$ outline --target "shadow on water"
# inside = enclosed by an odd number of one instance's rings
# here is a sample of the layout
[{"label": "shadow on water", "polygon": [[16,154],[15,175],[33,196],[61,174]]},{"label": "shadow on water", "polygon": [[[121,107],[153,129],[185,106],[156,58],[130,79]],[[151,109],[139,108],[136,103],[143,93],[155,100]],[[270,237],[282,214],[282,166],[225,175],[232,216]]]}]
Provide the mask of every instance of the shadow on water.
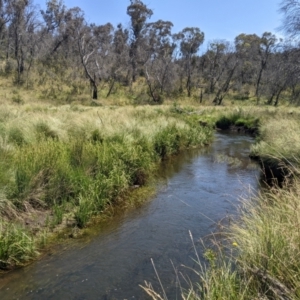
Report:
[{"label": "shadow on water", "polygon": [[180,266],[195,267],[193,250],[189,234],[190,229],[196,241],[212,233],[217,222],[228,215],[235,216],[240,197],[246,198],[258,188],[259,171],[248,158],[250,145],[254,142],[250,136],[216,133],[214,144],[204,150],[190,150],[169,161],[162,164],[160,172],[162,178],[159,192],[155,198],[137,209],[121,214],[100,228],[92,239],[81,239],[64,251],[44,258],[27,267],[8,274],[0,280],[0,296],[1,300],[12,299],[149,299],[139,286],[145,280],[158,287],[157,280],[150,259],[153,259],[168,296],[174,300],[179,293],[172,264],[188,276],[192,276],[187,269]]}]

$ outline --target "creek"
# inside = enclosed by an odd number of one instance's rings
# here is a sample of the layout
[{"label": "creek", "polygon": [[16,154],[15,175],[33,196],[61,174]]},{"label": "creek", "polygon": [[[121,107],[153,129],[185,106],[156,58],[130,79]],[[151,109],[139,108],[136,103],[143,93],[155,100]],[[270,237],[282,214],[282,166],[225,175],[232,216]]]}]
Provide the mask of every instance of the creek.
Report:
[{"label": "creek", "polygon": [[[52,255],[48,255],[26,267],[6,274],[0,278],[0,300],[28,299],[150,299],[138,285],[143,284],[145,280],[152,283],[156,290],[161,291],[151,262],[152,258],[169,299],[179,299],[180,292],[174,269],[192,279],[194,273],[189,268],[199,268],[194,260],[195,255],[189,233],[191,232],[200,256],[202,249],[200,239],[206,239],[217,230],[222,220],[238,217],[238,207],[241,198],[246,199],[258,190],[260,170],[249,158],[250,145],[254,142],[252,137],[244,135],[216,133],[212,145],[204,149],[186,151],[168,161],[162,163],[160,170],[159,188],[156,196],[139,207],[119,214],[111,220],[97,228],[91,236],[79,238],[70,244],[60,246]],[[183,278],[179,281],[185,286]]]}]

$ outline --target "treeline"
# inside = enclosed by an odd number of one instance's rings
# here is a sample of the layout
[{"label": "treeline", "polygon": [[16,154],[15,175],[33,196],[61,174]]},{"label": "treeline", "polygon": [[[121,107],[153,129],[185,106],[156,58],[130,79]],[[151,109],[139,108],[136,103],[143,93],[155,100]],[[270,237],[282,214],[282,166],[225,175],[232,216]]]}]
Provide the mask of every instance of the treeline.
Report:
[{"label": "treeline", "polygon": [[[229,93],[237,100],[246,100],[254,97],[258,103],[278,104],[282,96],[293,104],[300,103],[300,91],[299,82],[300,74],[298,45],[280,40],[272,33],[266,32],[261,36],[254,34],[239,34],[232,43],[221,39],[209,42],[206,51],[201,51],[204,41],[204,33],[197,27],[187,27],[178,33],[172,34],[173,22],[161,20],[150,22],[153,11],[140,0],[130,0],[127,10],[130,20],[130,25],[127,29],[120,23],[116,28],[109,23],[103,25],[89,24],[85,18],[84,13],[79,7],[67,8],[61,0],[50,0],[46,2],[46,10],[39,10],[32,0],[0,0],[0,55],[2,63],[0,71],[2,76],[12,76],[14,84],[33,89],[48,86],[43,96],[51,98],[65,86],[69,88],[70,95],[77,96],[87,91],[87,87],[91,89],[91,97],[97,100],[100,89],[108,97],[119,89],[124,87],[128,94],[140,93],[134,97],[142,102],[162,103],[165,97],[175,98],[185,96],[192,97],[201,102],[205,99],[209,99],[217,105],[221,105],[225,96]],[[143,89],[135,90],[135,87],[143,85]]]}]

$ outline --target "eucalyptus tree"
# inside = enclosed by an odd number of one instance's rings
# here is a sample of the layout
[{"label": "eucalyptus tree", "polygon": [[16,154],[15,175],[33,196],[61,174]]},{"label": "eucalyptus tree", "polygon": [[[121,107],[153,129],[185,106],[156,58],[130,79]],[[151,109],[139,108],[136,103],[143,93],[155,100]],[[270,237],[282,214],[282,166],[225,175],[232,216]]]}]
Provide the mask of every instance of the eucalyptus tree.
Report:
[{"label": "eucalyptus tree", "polygon": [[259,101],[260,93],[259,95],[259,90],[262,77],[264,71],[267,67],[269,60],[270,57],[272,53],[275,49],[276,42],[277,40],[275,35],[269,32],[264,32],[260,40],[259,55],[260,60],[260,64],[258,66],[257,77],[256,81],[255,96],[257,97],[257,101]]},{"label": "eucalyptus tree", "polygon": [[11,19],[12,16],[8,13],[9,0],[0,0],[0,44],[2,55],[6,52],[6,59],[8,55],[8,47],[5,48],[5,44],[7,47],[7,25]]},{"label": "eucalyptus tree", "polygon": [[288,54],[288,64],[287,69],[289,77],[288,79],[289,79],[287,83],[289,89],[291,93],[290,101],[291,103],[299,105],[300,103],[300,88],[299,84],[300,72],[300,48],[293,45],[285,44],[282,53]]},{"label": "eucalyptus tree", "polygon": [[244,34],[242,33],[235,38],[235,48],[236,54],[240,62],[238,70],[239,76],[239,80],[242,85],[246,84],[254,86],[256,82],[257,78],[257,68],[260,62],[259,52],[261,44],[261,40],[259,36],[255,34]]},{"label": "eucalyptus tree", "polygon": [[110,22],[106,24],[97,26],[93,24],[92,26],[92,30],[94,41],[95,54],[91,58],[95,61],[91,63],[95,66],[93,72],[96,72],[99,82],[110,82],[110,86],[109,91],[107,95],[109,96],[113,88],[115,79],[118,72],[118,62],[116,59],[115,55],[113,42],[114,38],[114,28]]},{"label": "eucalyptus tree", "polygon": [[27,70],[28,72],[32,64],[32,60],[35,54],[37,40],[36,37],[36,32],[40,25],[37,18],[37,12],[32,0],[13,0],[8,2],[6,9],[7,17],[9,20],[7,30],[8,35],[7,44],[8,42],[7,49],[8,47],[7,57],[9,57],[10,53],[9,49],[12,49],[12,56],[16,61],[17,66],[16,68],[17,74],[16,79],[16,83],[21,84],[21,77],[26,67],[25,64],[26,58],[30,62]]},{"label": "eucalyptus tree", "polygon": [[92,98],[97,100],[98,96],[98,91],[99,71],[100,67],[96,60],[95,61],[95,57],[97,50],[97,43],[91,27],[84,23],[77,25],[81,25],[76,28],[76,33],[75,37],[77,45],[81,63],[84,70],[86,76],[89,80],[92,91]]},{"label": "eucalyptus tree", "polygon": [[111,75],[112,61],[112,56],[113,52],[112,49],[113,33],[114,27],[109,23],[103,25],[97,26],[93,24],[89,26],[83,18],[76,23],[73,34],[76,44],[81,64],[88,79],[92,90],[92,99],[98,99],[98,84],[102,81],[108,80]]},{"label": "eucalyptus tree", "polygon": [[219,63],[221,67],[217,69],[219,72],[217,76],[217,80],[215,86],[215,95],[213,103],[217,105],[221,105],[225,96],[226,96],[233,84],[235,80],[235,76],[237,68],[239,64],[239,60],[236,55],[233,45],[229,43],[223,43],[221,61],[220,59]]},{"label": "eucalyptus tree", "polygon": [[47,42],[47,48],[50,55],[54,55],[61,45],[68,39],[67,29],[66,31],[67,25],[68,20],[69,22],[68,10],[64,4],[62,0],[48,0],[46,3],[47,8],[45,11],[41,9],[41,13],[44,20],[45,25],[44,29],[44,33],[48,39]]},{"label": "eucalyptus tree", "polygon": [[[282,93],[285,91],[291,92],[290,102],[295,104],[299,104],[300,91],[299,88],[300,64],[299,53],[300,55],[300,50],[289,44],[285,43],[280,46],[270,57],[269,65],[265,73],[265,79],[266,83],[264,84],[265,94],[268,98],[267,103],[277,106],[281,97]],[[288,94],[286,92],[286,97]]]},{"label": "eucalyptus tree", "polygon": [[215,88],[221,77],[225,71],[226,65],[224,62],[224,58],[226,61],[226,51],[229,46],[228,42],[221,40],[217,40],[209,43],[207,52],[203,55],[204,67],[204,77],[208,84],[207,89],[208,93],[214,93]]},{"label": "eucalyptus tree", "polygon": [[257,99],[257,102],[259,102],[260,96],[260,92],[262,80],[262,76],[266,69],[271,55],[275,50],[277,40],[275,35],[269,32],[264,32],[261,37],[260,37],[255,34],[241,34],[235,38],[235,42],[236,50],[238,56],[241,62],[240,69],[240,77],[242,81],[242,84],[247,83],[254,86],[255,93],[254,94]]},{"label": "eucalyptus tree", "polygon": [[130,4],[127,8],[127,13],[130,17],[131,26],[130,27],[130,52],[129,50],[131,68],[132,76],[131,75],[133,83],[136,79],[138,66],[146,62],[143,56],[143,50],[144,50],[143,46],[145,45],[144,40],[145,35],[147,31],[147,20],[153,15],[153,11],[146,6],[141,0],[131,0]]},{"label": "eucalyptus tree", "polygon": [[112,58],[111,61],[111,66],[109,80],[109,89],[107,95],[109,97],[114,87],[116,81],[124,84],[124,83],[128,84],[128,80],[129,72],[128,74],[129,54],[129,45],[128,47],[129,31],[123,28],[122,24],[118,24],[116,29],[113,34],[111,53]]},{"label": "eucalyptus tree", "polygon": [[288,86],[291,74],[290,69],[289,71],[290,66],[288,63],[289,57],[288,59],[289,53],[276,53],[271,57],[269,67],[266,72],[266,79],[265,92],[268,99],[267,102],[269,105],[274,104],[274,106],[277,106],[279,102],[280,96],[282,93]]},{"label": "eucalyptus tree", "polygon": [[300,33],[300,17],[299,19],[300,11],[300,1],[298,0],[283,0],[280,5],[280,9],[284,16],[283,21],[283,23],[281,29],[290,36],[293,37],[298,37]]},{"label": "eucalyptus tree", "polygon": [[[43,42],[43,52],[42,61],[43,67],[39,72],[44,74],[41,77],[51,78],[51,82],[69,82],[68,73],[74,70],[74,66],[77,66],[76,61],[76,55],[73,51],[77,51],[77,45],[75,40],[76,30],[80,24],[84,21],[84,13],[77,7],[69,9],[65,6],[62,0],[50,0],[46,3],[47,7],[46,11],[41,11],[44,23],[43,29],[41,33]],[[73,68],[69,68],[72,64]]]},{"label": "eucalyptus tree", "polygon": [[176,46],[173,41],[171,32],[173,25],[172,23],[168,21],[159,20],[155,22],[148,25],[148,42],[149,48],[148,52],[150,55],[145,65],[145,70],[146,80],[151,98],[152,98],[153,102],[162,102],[162,94],[165,92],[170,92],[175,84],[174,79],[176,80],[174,69],[173,58],[173,53]]},{"label": "eucalyptus tree", "polygon": [[195,27],[186,27],[180,32],[174,35],[175,40],[179,43],[179,46],[181,54],[181,58],[180,62],[183,64],[183,68],[186,80],[186,84],[185,84],[187,92],[189,98],[191,95],[192,89],[194,85],[193,82],[193,72],[196,68],[196,57],[200,47],[204,41],[204,34],[199,28]]}]

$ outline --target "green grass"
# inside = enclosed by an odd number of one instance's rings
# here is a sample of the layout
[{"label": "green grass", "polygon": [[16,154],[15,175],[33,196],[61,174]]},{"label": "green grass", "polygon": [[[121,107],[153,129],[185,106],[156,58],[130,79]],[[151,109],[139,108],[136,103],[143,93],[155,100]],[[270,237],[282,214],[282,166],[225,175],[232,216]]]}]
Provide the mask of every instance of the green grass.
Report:
[{"label": "green grass", "polygon": [[[188,147],[199,147],[209,143],[212,138],[212,128],[200,127],[197,117],[185,113],[179,114],[170,111],[168,107],[126,107],[122,108],[112,107],[94,108],[66,106],[56,107],[37,105],[27,106],[25,104],[17,108],[4,105],[0,113],[0,154],[1,185],[0,192],[3,196],[0,205],[8,211],[4,216],[6,224],[19,223],[18,227],[1,226],[0,235],[4,236],[7,229],[18,228],[17,232],[24,232],[24,243],[31,229],[25,230],[24,224],[26,219],[32,220],[37,213],[48,215],[39,227],[36,235],[31,242],[35,248],[39,242],[39,231],[52,230],[63,225],[65,218],[72,219],[75,227],[84,228],[98,215],[126,200],[126,196],[131,187],[141,187],[148,183],[160,161],[178,153]],[[0,260],[7,261],[14,256],[14,248],[10,252],[4,249],[4,244],[0,244]],[[13,260],[18,265],[31,256],[30,247],[24,247],[24,257]],[[30,252],[26,257],[26,248]],[[7,245],[12,241],[8,240]]]},{"label": "green grass", "polygon": [[1,269],[8,269],[13,267],[16,265],[21,265],[35,258],[38,254],[36,244],[32,236],[27,230],[20,226],[16,224],[0,221],[0,265]]},{"label": "green grass", "polygon": [[259,125],[259,119],[251,115],[246,113],[241,110],[236,110],[238,111],[225,115],[221,116],[216,122],[216,127],[220,129],[226,130],[230,128],[232,126],[243,127],[246,129],[257,129]]}]

